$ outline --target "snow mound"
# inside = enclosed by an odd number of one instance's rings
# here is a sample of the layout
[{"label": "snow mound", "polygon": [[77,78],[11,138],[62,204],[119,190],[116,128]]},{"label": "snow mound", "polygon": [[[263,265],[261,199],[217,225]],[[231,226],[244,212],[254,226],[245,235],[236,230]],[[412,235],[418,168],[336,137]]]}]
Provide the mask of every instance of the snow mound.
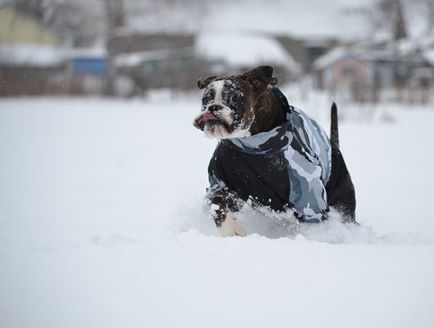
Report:
[{"label": "snow mound", "polygon": [[[272,239],[278,239],[282,238],[297,241],[308,241],[333,244],[434,244],[434,236],[426,235],[419,233],[377,233],[373,227],[359,224],[347,223],[342,223],[342,216],[332,209],[328,220],[320,224],[298,223],[296,219],[290,214],[286,213],[278,213],[265,209],[255,209],[246,205],[236,216],[237,220],[246,230],[249,237],[260,236]],[[219,236],[219,235],[204,201],[201,206],[199,202],[195,208],[185,209],[176,214],[176,215],[184,219],[177,223],[177,228],[171,227],[173,233],[183,233],[192,231],[196,231],[205,236]]]}]

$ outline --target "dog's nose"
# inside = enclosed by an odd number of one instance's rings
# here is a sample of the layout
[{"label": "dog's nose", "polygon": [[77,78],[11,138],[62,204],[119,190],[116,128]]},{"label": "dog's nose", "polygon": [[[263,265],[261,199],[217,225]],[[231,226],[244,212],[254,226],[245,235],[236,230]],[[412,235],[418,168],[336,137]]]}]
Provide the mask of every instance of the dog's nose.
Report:
[{"label": "dog's nose", "polygon": [[218,111],[222,109],[222,106],[218,105],[212,105],[208,107],[208,111],[212,113],[213,112],[214,112]]}]

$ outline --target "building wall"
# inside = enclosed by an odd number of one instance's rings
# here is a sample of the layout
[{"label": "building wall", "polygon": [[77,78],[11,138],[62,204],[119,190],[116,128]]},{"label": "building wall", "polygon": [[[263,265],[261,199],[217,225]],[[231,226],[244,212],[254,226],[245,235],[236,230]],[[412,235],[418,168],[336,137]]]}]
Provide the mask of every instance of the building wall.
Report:
[{"label": "building wall", "polygon": [[115,55],[125,53],[130,53],[146,51],[174,50],[188,48],[192,48],[194,45],[194,35],[190,34],[187,35],[183,34],[176,35],[166,34],[126,34],[113,37],[108,45],[109,51],[112,55]]},{"label": "building wall", "polygon": [[327,91],[335,97],[339,97],[342,99],[350,99],[362,101],[368,97],[371,97],[370,92],[372,92],[371,88],[372,82],[372,75],[370,71],[369,63],[357,60],[353,58],[344,58],[315,72],[315,81],[316,87]]},{"label": "building wall", "polygon": [[61,45],[61,39],[57,37],[54,33],[52,33],[29,18],[21,15],[12,8],[8,6],[0,6],[0,43],[23,43],[30,44],[28,43],[43,45]]},{"label": "building wall", "polygon": [[105,76],[107,72],[107,63],[105,58],[93,58],[81,57],[79,58],[74,58],[72,62],[73,66],[73,70],[75,74],[88,74],[98,76]]},{"label": "building wall", "polygon": [[367,76],[366,71],[366,65],[362,62],[352,59],[345,59],[335,63],[332,68],[333,72],[333,78],[335,82],[339,85],[352,85],[356,83],[359,84],[365,82]]},{"label": "building wall", "polygon": [[60,67],[44,68],[44,69],[28,67],[0,67],[0,79],[1,83],[0,90],[0,97],[10,96],[31,95],[54,94],[63,94],[67,92],[65,88],[66,84],[64,73],[64,68]]},{"label": "building wall", "polygon": [[297,62],[301,64],[303,71],[307,73],[312,71],[312,65],[314,61],[318,58],[323,55],[334,46],[336,45],[336,41],[332,39],[323,39],[317,40],[301,39],[295,38],[288,36],[276,36],[276,38],[285,49]]}]

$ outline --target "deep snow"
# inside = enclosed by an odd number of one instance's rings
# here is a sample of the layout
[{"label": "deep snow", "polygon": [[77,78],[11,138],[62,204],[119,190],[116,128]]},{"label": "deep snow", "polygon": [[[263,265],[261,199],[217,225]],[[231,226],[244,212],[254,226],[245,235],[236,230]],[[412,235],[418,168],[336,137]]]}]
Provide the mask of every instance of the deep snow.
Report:
[{"label": "deep snow", "polygon": [[[246,238],[220,238],[202,208],[202,199],[207,183],[207,163],[215,145],[191,125],[199,109],[199,99],[150,102],[89,99],[29,99],[0,100],[0,327],[276,327],[434,327],[434,219],[432,214],[434,151],[433,110],[386,105],[373,108],[342,104],[339,111],[346,121],[341,124],[341,147],[356,186],[360,227],[346,226],[334,220],[321,225],[291,226],[283,219],[272,219],[246,208],[239,218],[249,234]],[[295,104],[318,118],[328,128],[328,100],[313,98]]]}]

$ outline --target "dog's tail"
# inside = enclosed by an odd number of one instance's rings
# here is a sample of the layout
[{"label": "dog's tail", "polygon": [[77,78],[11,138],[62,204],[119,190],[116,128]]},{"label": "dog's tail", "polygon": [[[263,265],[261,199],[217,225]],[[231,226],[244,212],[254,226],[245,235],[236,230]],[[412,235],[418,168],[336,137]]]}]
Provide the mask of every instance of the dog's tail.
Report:
[{"label": "dog's tail", "polygon": [[335,102],[334,101],[331,107],[331,119],[330,136],[330,140],[333,145],[338,149],[339,149],[339,138],[338,123],[338,119],[337,106]]}]

